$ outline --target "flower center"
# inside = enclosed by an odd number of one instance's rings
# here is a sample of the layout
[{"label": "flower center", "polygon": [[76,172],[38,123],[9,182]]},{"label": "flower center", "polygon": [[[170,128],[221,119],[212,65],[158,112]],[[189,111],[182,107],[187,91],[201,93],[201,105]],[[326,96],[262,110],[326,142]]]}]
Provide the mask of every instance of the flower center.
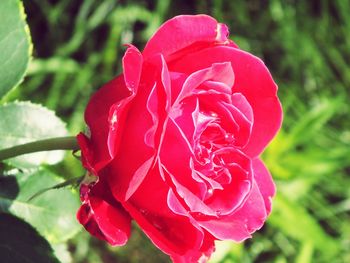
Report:
[{"label": "flower center", "polygon": [[223,188],[217,185],[228,184],[231,182],[231,176],[229,169],[230,164],[228,164],[222,154],[225,150],[225,148],[232,148],[235,142],[235,137],[233,133],[228,132],[220,125],[221,123],[220,119],[217,114],[211,112],[209,113],[199,112],[195,136],[194,155],[195,159],[194,166],[195,170],[200,173],[207,183],[207,192],[204,198],[205,200],[209,200],[214,194],[215,190]]},{"label": "flower center", "polygon": [[195,137],[195,152],[196,160],[202,165],[206,165],[212,162],[212,157],[215,152],[219,149],[229,146],[233,145],[235,141],[235,136],[231,133],[226,131],[220,124],[220,119],[217,114],[211,112],[207,113],[199,112],[198,122],[197,125]]}]

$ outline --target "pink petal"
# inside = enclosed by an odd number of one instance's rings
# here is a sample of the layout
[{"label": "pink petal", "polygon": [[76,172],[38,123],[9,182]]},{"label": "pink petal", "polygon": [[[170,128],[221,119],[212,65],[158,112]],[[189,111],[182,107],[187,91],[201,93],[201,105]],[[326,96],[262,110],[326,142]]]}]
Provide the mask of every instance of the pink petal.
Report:
[{"label": "pink petal", "polygon": [[244,115],[246,120],[251,123],[255,122],[254,121],[254,118],[253,111],[250,104],[249,103],[245,97],[240,93],[234,93],[232,96],[232,103],[236,108],[240,110],[240,112]]},{"label": "pink petal", "polygon": [[163,135],[162,135],[166,124],[166,120],[168,117],[171,104],[171,90],[170,75],[166,64],[164,59],[162,55],[154,56],[152,60],[152,64],[156,65],[161,71],[159,76],[154,85],[148,97],[147,102],[147,109],[152,117],[153,125],[147,132],[145,136],[145,143],[151,147],[158,148],[158,146],[161,142]]},{"label": "pink petal", "polygon": [[203,83],[206,81],[212,81],[221,82],[227,86],[232,87],[234,83],[234,73],[231,64],[226,62],[224,63],[214,63],[209,67],[199,70],[193,73],[188,77],[184,83],[180,93],[175,101],[179,102],[188,96],[192,95],[193,91]]},{"label": "pink petal", "polygon": [[200,225],[215,237],[220,240],[231,240],[239,242],[251,237],[251,233],[252,233],[261,228],[265,220],[267,215],[266,213],[264,201],[256,183],[254,183],[251,192],[249,196],[244,203],[242,207],[235,212],[228,216],[216,219],[209,220],[197,221]]},{"label": "pink petal", "polygon": [[228,31],[227,26],[218,23],[214,18],[206,15],[181,15],[173,18],[164,23],[152,37],[148,42],[143,52],[145,59],[149,58],[153,55],[161,52],[168,62],[167,57],[174,53],[179,51],[196,43],[201,44],[201,47],[209,46],[215,43],[222,43],[233,44],[227,39]]},{"label": "pink petal", "polygon": [[91,145],[90,146],[90,142],[89,138],[83,133],[81,132],[76,136],[81,152],[81,159],[83,167],[88,171],[93,174],[97,174],[97,173],[94,167],[94,156]]},{"label": "pink petal", "polygon": [[216,155],[227,155],[221,157],[225,162],[227,166],[227,172],[229,172],[232,179],[228,184],[222,185],[223,189],[221,190],[214,190],[212,196],[208,198],[205,202],[209,207],[215,211],[217,215],[227,215],[238,209],[247,198],[252,187],[252,173],[250,167],[250,160],[245,156],[241,153],[233,148],[223,148],[216,152],[222,151],[222,153]]},{"label": "pink petal", "polygon": [[129,96],[122,100],[115,102],[111,107],[109,111],[109,116],[108,120],[110,125],[109,129],[108,138],[108,151],[112,159],[117,153],[126,118],[130,103],[136,95],[138,88],[141,75],[142,67],[142,62],[143,62],[141,53],[134,47],[130,45],[125,54],[123,58],[123,73],[125,85],[130,92]]},{"label": "pink petal", "polygon": [[267,213],[268,215],[271,211],[271,200],[274,196],[276,192],[275,184],[274,183],[271,175],[265,166],[263,162],[259,159],[253,159],[252,162],[252,168],[254,176],[254,180],[255,180],[263,197],[265,204]]},{"label": "pink petal", "polygon": [[132,102],[132,106],[127,112],[125,124],[123,127],[123,133],[115,133],[120,142],[119,148],[123,149],[108,167],[107,172],[113,175],[108,177],[113,193],[121,200],[126,201],[137,189],[144,179],[148,171],[152,166],[162,139],[162,134],[164,129],[165,121],[168,116],[167,112],[171,103],[170,77],[164,60],[160,54],[147,61],[143,69],[140,86],[140,88]]},{"label": "pink petal", "polygon": [[95,219],[106,239],[111,245],[124,245],[127,241],[130,235],[131,221],[130,216],[126,213],[122,207],[117,208],[110,205],[106,202],[98,198],[91,197],[90,200],[91,207],[94,212]]},{"label": "pink petal", "polygon": [[[107,146],[108,132],[109,127],[108,118],[110,107],[116,102],[123,100],[129,96],[129,90],[127,89],[122,74],[120,76],[107,83],[94,94],[88,104],[85,113],[85,120],[89,128],[90,137],[86,137],[86,140],[84,146],[80,144],[81,148],[90,150],[90,156],[89,158],[90,166],[97,170],[98,170],[111,160],[111,157]],[[81,143],[80,139],[79,143]]]},{"label": "pink petal", "polygon": [[190,159],[192,155],[192,150],[190,145],[189,145],[185,135],[181,131],[181,130],[172,119],[169,119],[163,143],[162,144],[160,150],[159,160],[162,166],[166,168],[166,172],[171,176],[171,181],[168,183],[175,183],[182,186],[184,191],[188,192],[187,194],[183,193],[186,197],[190,203],[195,203],[189,195],[197,196],[197,198],[202,195],[202,189],[199,183],[194,183],[194,180],[192,176],[192,171],[190,167]]},{"label": "pink petal", "polygon": [[[205,201],[203,197],[207,193],[207,188],[203,189],[200,185],[204,184],[205,179],[200,182],[194,178],[195,171],[188,160],[188,155],[178,151],[174,152],[176,149],[169,148],[172,143],[170,135],[171,133],[179,148],[185,149],[185,140],[180,135],[176,133],[177,129],[175,123],[169,120],[168,131],[163,146],[160,157],[161,167],[164,173],[164,178],[168,179],[168,184],[173,187],[179,198],[181,198],[190,213],[199,213],[208,216],[217,216],[217,214],[226,215],[230,213],[235,209],[240,206],[243,200],[245,199],[251,188],[252,175],[250,171],[250,160],[232,147],[224,153],[225,149],[221,149],[223,158],[228,165],[238,162],[238,165],[233,166],[228,170],[231,172],[232,180],[229,185],[224,185],[222,190],[214,190],[213,196]],[[172,210],[175,212],[180,213],[180,210]],[[206,175],[206,171],[201,172]],[[176,209],[175,205],[172,209]]]},{"label": "pink petal", "polygon": [[[233,104],[229,104],[224,102],[222,104],[224,105],[226,109],[230,112],[233,117],[239,128],[235,135],[235,142],[234,144],[239,147],[241,147],[247,144],[251,136],[252,126],[253,126],[253,122],[252,120],[248,120],[246,117],[239,108],[235,107]],[[246,107],[250,107],[249,103]]]},{"label": "pink petal", "polygon": [[[118,200],[123,201],[127,201],[133,194],[138,188],[145,178],[148,172],[152,166],[154,162],[154,156],[153,151],[144,149],[142,148],[138,150],[137,147],[137,142],[133,148],[124,149],[123,153],[126,154],[120,156],[114,160],[100,172],[107,175],[108,175],[108,181],[114,195]],[[135,158],[135,160],[130,161],[131,158]],[[132,152],[135,156],[130,155]],[[145,157],[148,157],[148,159],[144,160]]]},{"label": "pink petal", "polygon": [[137,93],[138,88],[140,80],[142,69],[143,58],[139,50],[135,47],[131,45],[128,45],[128,48],[125,53],[123,59],[123,73],[126,86],[132,93]]},{"label": "pink petal", "polygon": [[83,203],[77,214],[78,221],[94,236],[100,239],[105,240],[112,245],[124,245],[127,241],[130,235],[131,219],[127,212],[124,209],[112,196],[102,177],[100,181],[92,187],[88,187],[83,197]]},{"label": "pink petal", "polygon": [[[90,131],[89,139],[81,147],[86,149],[90,149],[89,164],[96,172],[108,163],[115,155],[120,142],[120,132],[123,128],[126,113],[128,110],[128,105],[135,95],[139,82],[142,64],[142,58],[140,52],[132,46],[128,48],[123,59],[124,65],[124,75],[121,75],[106,84],[93,95],[88,104],[85,113],[85,119]],[[81,138],[80,142],[84,143]]]},{"label": "pink petal", "polygon": [[[223,131],[225,133],[231,133],[235,134],[240,131],[240,127],[236,120],[234,112],[229,109],[233,107],[230,103],[224,103],[227,99],[225,94],[215,93],[210,91],[198,94],[199,104],[199,110],[203,112],[212,113],[215,115],[213,116],[208,116],[208,118],[214,119]],[[203,115],[202,115],[200,119],[203,119]],[[229,107],[225,106],[229,104]]]},{"label": "pink petal", "polygon": [[211,255],[215,250],[214,238],[209,234],[205,233],[204,239],[201,248],[198,250],[191,250],[189,251],[185,254],[180,256],[178,255],[171,255],[172,262],[175,263],[206,263],[209,259]]},{"label": "pink petal", "polygon": [[204,235],[201,229],[196,227],[191,223],[189,218],[184,216],[179,215],[170,210],[167,203],[167,197],[169,188],[162,179],[157,166],[149,172],[143,182],[134,194],[130,198],[127,203],[126,201],[123,205],[140,227],[156,246],[165,253],[174,256],[180,257],[185,255],[191,251],[196,251],[200,250]]},{"label": "pink petal", "polygon": [[[176,192],[178,196],[176,197],[172,196],[171,193],[174,193],[172,192],[170,193],[171,201],[175,198],[183,200],[183,202],[182,206],[186,206],[189,212],[193,214],[194,213],[200,213],[201,215],[210,216],[216,216],[217,214],[215,210],[211,209],[211,207],[207,206],[199,197],[187,189],[186,187],[179,183],[175,176],[169,173],[166,174],[170,177],[171,184],[174,185],[174,191],[177,191]],[[186,215],[181,212],[181,210],[175,210],[180,208],[172,205],[171,208],[175,213],[180,214]],[[193,182],[194,185],[197,182]]]},{"label": "pink petal", "polygon": [[280,103],[277,97],[277,86],[274,82],[268,70],[262,61],[258,58],[246,52],[235,48],[224,46],[216,46],[192,53],[173,63],[168,64],[169,70],[187,74],[206,68],[215,63],[231,62],[235,76],[235,83],[233,87],[233,93],[242,93],[249,103],[253,111],[254,119],[254,123],[250,140],[244,149],[245,153],[252,157],[259,155],[280,128],[282,119],[282,111]]}]

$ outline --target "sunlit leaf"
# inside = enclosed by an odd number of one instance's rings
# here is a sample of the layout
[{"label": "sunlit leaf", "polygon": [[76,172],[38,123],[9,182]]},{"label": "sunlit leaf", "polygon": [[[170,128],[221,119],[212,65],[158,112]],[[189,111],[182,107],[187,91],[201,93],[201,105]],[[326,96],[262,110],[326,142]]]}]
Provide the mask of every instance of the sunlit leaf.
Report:
[{"label": "sunlit leaf", "polygon": [[23,10],[22,2],[17,0],[0,0],[0,16],[1,20],[0,29],[0,80],[0,98],[2,97],[22,80],[28,65],[32,49],[29,32],[25,19],[24,8]]},{"label": "sunlit leaf", "polygon": [[[0,106],[0,149],[8,148],[9,147],[26,143],[47,138],[66,136],[67,132],[65,125],[53,112],[41,106],[27,102],[15,102]],[[34,167],[43,163],[52,164],[56,163],[62,160],[64,152],[62,151],[51,151],[49,152],[42,152],[20,156],[9,160],[12,165],[23,168]]]},{"label": "sunlit leaf", "polygon": [[52,243],[64,241],[73,236],[79,230],[79,226],[74,216],[78,208],[79,204],[78,196],[68,188],[51,190],[44,193],[29,201],[30,198],[41,189],[55,185],[63,180],[45,169],[40,169],[30,172],[22,173],[20,172],[14,175],[0,176],[0,211],[11,213],[25,220],[37,229],[41,235],[48,239]]}]

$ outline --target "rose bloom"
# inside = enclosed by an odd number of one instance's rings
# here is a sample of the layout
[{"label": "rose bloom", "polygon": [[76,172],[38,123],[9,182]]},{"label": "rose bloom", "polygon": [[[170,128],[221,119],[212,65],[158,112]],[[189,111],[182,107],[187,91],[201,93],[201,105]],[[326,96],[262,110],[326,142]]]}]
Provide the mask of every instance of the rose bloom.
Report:
[{"label": "rose bloom", "polygon": [[83,165],[94,182],[81,184],[82,205],[77,214],[78,219],[91,234],[113,245],[125,245],[130,235],[131,220],[135,220],[139,226],[157,247],[170,256],[174,262],[206,262],[215,249],[214,240],[229,240],[240,242],[250,237],[253,232],[261,228],[271,210],[271,199],[275,193],[275,187],[271,177],[259,156],[280,127],[282,118],[281,106],[276,94],[277,87],[264,63],[258,58],[242,50],[228,38],[228,28],[209,16],[203,15],[190,16],[182,15],[173,18],[163,24],[148,42],[141,53],[135,46],[129,45],[123,58],[123,73],[105,85],[94,94],[86,108],[85,119],[89,129],[88,134],[79,133],[78,141],[81,148]]}]

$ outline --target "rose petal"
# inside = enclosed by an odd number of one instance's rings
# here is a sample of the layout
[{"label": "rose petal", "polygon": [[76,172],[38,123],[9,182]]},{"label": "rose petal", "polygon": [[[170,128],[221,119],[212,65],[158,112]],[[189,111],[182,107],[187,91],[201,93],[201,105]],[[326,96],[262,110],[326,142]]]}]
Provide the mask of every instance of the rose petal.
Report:
[{"label": "rose petal", "polygon": [[83,204],[77,214],[78,221],[93,235],[100,239],[105,240],[112,245],[124,245],[127,241],[130,235],[131,222],[131,218],[121,205],[112,196],[104,180],[100,176],[100,181],[89,190],[84,196]]},{"label": "rose petal", "polygon": [[[171,146],[176,142],[180,149],[185,149],[187,146],[184,138],[180,134],[178,128],[174,122],[170,119],[167,131],[166,137],[163,144],[160,157],[161,166],[164,173],[164,178],[168,179],[168,183],[173,187],[179,198],[183,199],[184,203],[188,208],[191,213],[200,213],[207,216],[217,216],[218,213],[223,214],[228,214],[241,205],[243,198],[244,200],[251,187],[252,174],[247,172],[251,169],[249,159],[233,148],[227,151],[223,148],[221,151],[226,163],[235,162],[239,164],[235,167],[231,167],[230,170],[233,179],[229,185],[223,186],[224,190],[216,190],[211,199],[205,200],[204,198],[207,192],[207,187],[201,187],[202,185],[206,186],[203,179],[202,183],[195,179],[193,174],[195,170],[191,169],[190,157],[190,153],[183,151],[179,152]],[[209,174],[204,171],[200,171],[204,174]],[[243,170],[239,165],[243,165]]]},{"label": "rose petal", "polygon": [[271,211],[271,200],[274,196],[276,192],[276,188],[271,175],[265,166],[263,162],[259,159],[255,159],[253,160],[252,161],[252,168],[255,180],[263,197],[264,200],[267,213],[268,215]]},{"label": "rose petal", "polygon": [[209,67],[199,70],[193,73],[188,77],[184,83],[180,93],[177,98],[175,103],[179,102],[189,95],[192,95],[193,91],[199,86],[206,81],[210,80],[211,81],[221,82],[228,86],[228,87],[232,87],[234,83],[234,73],[232,67],[230,63],[225,62],[223,63],[214,63]]},{"label": "rose petal", "polygon": [[206,205],[215,211],[217,215],[221,215],[221,216],[230,214],[234,211],[241,207],[247,198],[247,196],[251,190],[252,186],[252,174],[250,164],[250,160],[239,151],[230,147],[226,147],[228,148],[223,148],[217,151],[216,158],[220,157],[225,164],[222,166],[227,165],[226,169],[232,179],[228,184],[222,185],[223,189],[221,190],[214,190],[207,200],[205,200]]},{"label": "rose petal", "polygon": [[252,123],[254,120],[253,110],[252,110],[251,106],[245,97],[240,93],[234,93],[231,98],[232,99],[232,103],[236,108],[240,110],[240,112],[244,115],[247,120],[247,121]]},{"label": "rose petal", "polygon": [[93,174],[96,174],[96,171],[93,164],[94,164],[94,156],[91,145],[90,146],[90,142],[89,138],[83,133],[81,132],[76,136],[81,152],[81,158],[82,164],[85,169]]},{"label": "rose petal", "polygon": [[161,143],[163,135],[162,135],[166,124],[166,120],[168,117],[171,104],[171,88],[170,77],[166,63],[162,55],[153,57],[152,62],[158,68],[162,70],[159,77],[156,81],[148,97],[147,102],[147,109],[152,117],[153,124],[150,128],[145,135],[145,143],[151,147],[158,148],[158,145]]},{"label": "rose petal", "polygon": [[169,188],[162,179],[158,170],[158,166],[154,166],[156,167],[150,171],[143,182],[137,190],[130,198],[127,202],[123,203],[124,207],[132,216],[134,220],[138,223],[140,227],[156,246],[162,250],[163,252],[172,256],[182,257],[191,251],[198,251],[201,247],[203,240],[203,234],[202,230],[197,228],[191,223],[189,218],[184,216],[178,215],[169,209],[167,202],[167,196]]},{"label": "rose petal", "polygon": [[251,233],[252,233],[261,228],[265,220],[267,215],[266,213],[264,201],[256,183],[253,183],[253,187],[249,196],[240,209],[228,216],[223,217],[218,219],[206,220],[203,221],[197,220],[198,223],[215,237],[221,240],[231,240],[239,242],[251,237]]},{"label": "rose petal", "polygon": [[137,48],[132,45],[129,44],[123,58],[123,73],[126,86],[132,93],[137,93],[137,92],[139,85],[142,69],[143,58],[140,52]]},{"label": "rose petal", "polygon": [[140,87],[132,103],[132,106],[128,112],[123,134],[116,134],[120,141],[120,148],[123,149],[108,167],[108,173],[115,175],[109,177],[109,182],[114,193],[121,200],[126,201],[136,191],[137,187],[141,184],[147,173],[153,164],[153,160],[157,156],[158,146],[161,142],[165,123],[168,116],[167,112],[171,102],[171,94],[170,79],[165,62],[160,54],[147,61],[143,69]]},{"label": "rose petal", "polygon": [[[194,183],[194,180],[192,176],[192,171],[190,168],[190,160],[192,155],[193,155],[191,147],[188,143],[185,135],[181,131],[175,122],[171,119],[169,119],[163,143],[162,144],[160,150],[159,160],[162,166],[166,168],[166,172],[171,176],[171,181],[174,183],[178,182],[179,186],[183,186],[183,190],[187,192],[186,196],[189,202],[194,204],[197,203],[194,199],[192,203],[192,199],[189,195],[189,193],[192,193],[193,197],[195,196],[199,197],[203,195],[202,191],[203,189],[200,185],[200,183]],[[181,148],[181,151],[177,150]],[[183,192],[183,197],[185,194]]]},{"label": "rose petal", "polygon": [[147,43],[143,52],[144,59],[148,59],[153,55],[161,52],[168,62],[167,57],[172,54],[192,45],[196,43],[202,44],[201,47],[205,46],[209,46],[215,43],[225,43],[233,45],[227,38],[228,30],[226,26],[218,23],[214,18],[206,15],[181,15],[173,18],[164,23],[155,33]]},{"label": "rose petal", "polygon": [[[89,162],[91,167],[98,170],[111,160],[111,157],[107,145],[108,131],[109,127],[108,120],[108,116],[110,108],[116,101],[120,101],[128,97],[130,93],[126,86],[122,75],[121,75],[106,84],[93,95],[88,104],[85,113],[85,120],[89,128],[89,137],[84,145],[80,144],[82,141],[78,141],[82,150],[89,148],[90,152]],[[84,156],[84,151],[82,153]]]},{"label": "rose petal", "polygon": [[[243,114],[239,108],[235,107],[235,105],[222,102],[226,109],[230,112],[238,126],[239,127],[238,132],[235,133],[235,139],[234,144],[238,147],[242,148],[241,147],[246,145],[248,143],[251,136],[253,122],[252,120],[248,120],[244,114]],[[248,106],[246,107],[249,107],[249,103]]]},{"label": "rose petal", "polygon": [[204,239],[201,247],[200,250],[192,250],[188,251],[185,255],[178,256],[180,255],[171,255],[171,259],[173,263],[206,263],[209,259],[211,255],[215,250],[214,238],[208,233],[205,233]]},{"label": "rose petal", "polygon": [[[96,197],[90,197],[90,206],[86,203],[82,205],[78,212],[77,217],[80,223],[93,235],[100,239],[105,240],[112,245],[116,245],[120,246],[125,245],[130,235],[131,220],[128,214],[121,208],[117,209],[101,199]],[[87,211],[91,211],[87,213]]]},{"label": "rose petal", "polygon": [[[170,183],[174,185],[174,188],[178,196],[175,198],[182,199],[184,203],[183,205],[187,207],[188,211],[191,213],[200,213],[201,215],[210,216],[214,216],[214,218],[217,214],[215,210],[211,209],[211,207],[207,206],[203,201],[198,195],[196,195],[190,191],[184,186],[177,181],[175,176],[166,171],[167,176],[170,177]],[[174,212],[178,214],[182,214],[181,210],[174,210],[179,207],[173,206],[172,208]],[[164,165],[162,168],[164,169]]]},{"label": "rose petal", "polygon": [[108,136],[108,148],[111,158],[114,158],[117,153],[121,138],[120,134],[121,134],[125,125],[124,125],[128,110],[131,102],[136,95],[138,88],[141,75],[142,65],[142,56],[138,49],[130,45],[126,52],[123,58],[123,73],[125,85],[129,90],[130,92],[129,96],[124,99],[117,102],[112,105],[109,111],[109,118],[108,118],[110,126]]},{"label": "rose petal", "polygon": [[232,90],[233,82],[228,85],[222,82],[215,81],[211,81],[209,80],[204,83],[203,87],[200,87],[204,90],[210,90],[215,91],[220,94],[230,94],[231,96]]},{"label": "rose petal", "polygon": [[252,157],[259,155],[280,128],[282,119],[282,111],[280,103],[277,97],[277,87],[264,63],[258,58],[246,52],[235,48],[224,46],[216,46],[199,51],[194,53],[188,54],[179,61],[168,64],[169,70],[187,74],[206,68],[215,63],[226,61],[231,62],[235,76],[235,83],[233,87],[233,93],[242,93],[252,107],[254,118],[254,123],[250,140],[244,149],[245,153]]},{"label": "rose petal", "polygon": [[134,47],[130,46],[127,51],[123,59],[124,69],[124,75],[121,75],[106,84],[93,95],[89,102],[85,112],[85,120],[90,130],[89,142],[84,145],[79,145],[83,148],[90,147],[90,155],[89,159],[90,165],[95,171],[99,170],[109,162],[115,155],[120,142],[120,136],[117,136],[123,128],[126,113],[128,109],[128,105],[135,95],[139,82],[142,64],[142,58],[140,52]]}]

